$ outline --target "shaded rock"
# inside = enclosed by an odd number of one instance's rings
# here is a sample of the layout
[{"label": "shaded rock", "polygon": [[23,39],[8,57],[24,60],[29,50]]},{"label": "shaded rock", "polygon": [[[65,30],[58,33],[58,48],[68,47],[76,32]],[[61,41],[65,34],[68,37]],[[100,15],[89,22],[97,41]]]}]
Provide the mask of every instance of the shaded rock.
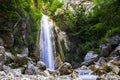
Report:
[{"label": "shaded rock", "polygon": [[81,63],[81,65],[86,65],[87,66],[91,64],[92,64],[96,63],[94,62],[98,60],[98,55],[94,53],[96,52],[93,51],[91,51],[87,53],[84,59],[84,62]]},{"label": "shaded rock", "polygon": [[6,34],[2,37],[4,41],[4,46],[10,48],[14,45],[14,38],[13,34],[7,31],[6,30]]},{"label": "shaded rock", "polygon": [[104,43],[100,45],[100,56],[107,57],[109,56],[111,51],[112,51],[112,47],[110,43]]},{"label": "shaded rock", "polygon": [[60,66],[58,70],[59,70],[60,74],[62,75],[66,74],[65,75],[72,73],[73,69],[70,63],[65,62],[64,64]]},{"label": "shaded rock", "polygon": [[100,57],[99,60],[94,64],[98,65],[102,65],[106,63],[106,61],[104,57]]},{"label": "shaded rock", "polygon": [[28,58],[26,54],[17,54],[15,57],[14,62],[20,65],[24,65],[28,63]]},{"label": "shaded rock", "polygon": [[37,67],[41,70],[46,70],[46,66],[44,62],[40,61],[37,62]]},{"label": "shaded rock", "polygon": [[3,46],[4,43],[2,38],[0,38],[0,46]]},{"label": "shaded rock", "polygon": [[114,51],[111,52],[110,56],[119,56],[120,58],[120,45],[116,47]]},{"label": "shaded rock", "polygon": [[108,39],[110,40],[108,40],[111,45],[112,43],[112,46],[113,48],[119,45],[117,44],[120,44],[120,36],[118,35],[114,36],[113,36]]},{"label": "shaded rock", "polygon": [[5,57],[5,50],[3,46],[0,46],[0,70],[2,70],[2,67],[4,63]]}]

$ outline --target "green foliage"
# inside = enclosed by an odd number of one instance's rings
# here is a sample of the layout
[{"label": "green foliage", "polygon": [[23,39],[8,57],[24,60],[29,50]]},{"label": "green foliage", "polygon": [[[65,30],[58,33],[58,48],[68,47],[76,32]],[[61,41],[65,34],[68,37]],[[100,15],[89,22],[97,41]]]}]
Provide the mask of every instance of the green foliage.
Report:
[{"label": "green foliage", "polygon": [[65,0],[42,0],[43,2],[43,7],[44,7],[42,12],[45,14],[52,16],[53,16],[54,12],[63,5],[64,1]]},{"label": "green foliage", "polygon": [[95,50],[98,54],[99,52],[99,44],[103,41],[107,39],[109,37],[115,35],[119,35],[120,33],[120,5],[119,7],[120,3],[117,1],[119,0],[94,0],[94,7],[90,13],[89,11],[86,15],[84,7],[75,7],[74,12],[70,11],[69,9],[65,10],[64,10],[63,14],[58,14],[56,17],[54,14],[53,18],[54,20],[57,24],[62,30],[66,31],[69,37],[69,38],[73,44],[77,46],[73,49],[72,53],[77,53],[76,50],[78,49],[80,50],[79,54],[80,56],[78,57],[84,56],[87,52],[91,50]]},{"label": "green foliage", "polygon": [[[0,26],[3,26],[1,27],[0,28],[0,29],[4,30],[8,29],[10,33],[12,33],[14,35],[14,39],[15,41],[14,46],[17,47],[21,48],[25,46],[28,46],[30,49],[35,45],[36,41],[36,40],[40,26],[40,20],[42,15],[41,12],[42,1],[40,0],[5,0],[1,0],[0,3],[0,12],[1,10],[0,16],[5,22],[7,24],[1,24]],[[20,54],[19,50],[17,50],[13,48],[12,52],[13,54],[17,54],[19,52]],[[22,37],[23,33],[22,31],[26,31],[26,39],[25,39]],[[11,25],[10,27],[8,23],[12,24]],[[22,28],[25,27],[25,29]]]}]

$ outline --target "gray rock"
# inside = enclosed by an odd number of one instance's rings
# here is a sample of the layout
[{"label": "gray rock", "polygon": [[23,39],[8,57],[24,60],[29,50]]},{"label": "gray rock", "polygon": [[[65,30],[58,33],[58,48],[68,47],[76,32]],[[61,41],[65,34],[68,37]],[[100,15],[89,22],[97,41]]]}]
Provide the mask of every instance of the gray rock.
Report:
[{"label": "gray rock", "polygon": [[28,63],[26,71],[25,69],[25,74],[27,74],[31,75],[36,74],[35,70],[35,66],[33,64],[29,63]]},{"label": "gray rock", "polygon": [[89,65],[96,63],[94,62],[98,60],[98,55],[94,53],[96,52],[92,51],[91,51],[87,53],[84,59],[84,62],[81,63],[81,66],[84,65],[88,66]]},{"label": "gray rock", "polygon": [[0,70],[2,70],[2,67],[4,63],[5,57],[5,50],[3,46],[0,46]]},{"label": "gray rock", "polygon": [[25,47],[22,52],[21,54],[23,54],[27,56],[29,55],[29,51],[27,47]]},{"label": "gray rock", "polygon": [[37,62],[37,67],[41,70],[46,70],[46,66],[44,62],[40,61]]},{"label": "gray rock", "polygon": [[64,64],[59,67],[59,69],[58,69],[61,75],[66,75],[72,73],[73,71],[72,65],[69,63],[65,62]]},{"label": "gray rock", "polygon": [[98,57],[97,53],[96,55],[94,51],[89,51],[86,55],[84,59],[84,61],[91,61],[89,60],[94,59]]},{"label": "gray rock", "polygon": [[12,70],[9,66],[3,65],[3,71],[5,71],[7,73],[11,71]]}]

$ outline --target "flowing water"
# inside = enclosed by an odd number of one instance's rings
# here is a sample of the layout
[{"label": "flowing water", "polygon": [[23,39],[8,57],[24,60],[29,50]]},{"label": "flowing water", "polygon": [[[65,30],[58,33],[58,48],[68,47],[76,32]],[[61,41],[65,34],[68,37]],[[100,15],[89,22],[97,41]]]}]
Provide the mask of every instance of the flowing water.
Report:
[{"label": "flowing water", "polygon": [[55,67],[54,63],[55,65],[54,60],[53,50],[52,41],[52,32],[51,25],[49,21],[49,18],[45,15],[42,16],[41,24],[41,28],[40,41],[40,51],[41,49],[40,54],[40,60],[44,62],[46,64],[47,68],[54,69],[55,69]]},{"label": "flowing water", "polygon": [[92,71],[90,70],[79,70],[77,71],[78,73],[82,79],[83,80],[95,80],[99,77],[98,76],[94,75],[92,75]]}]

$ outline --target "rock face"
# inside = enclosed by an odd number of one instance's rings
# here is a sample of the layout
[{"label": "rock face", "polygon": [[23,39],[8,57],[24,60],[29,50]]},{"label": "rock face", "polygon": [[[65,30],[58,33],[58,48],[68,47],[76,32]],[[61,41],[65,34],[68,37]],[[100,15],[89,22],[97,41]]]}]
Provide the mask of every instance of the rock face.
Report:
[{"label": "rock face", "polygon": [[[101,54],[100,55],[104,57],[107,57],[111,55],[113,56],[114,55],[119,55],[119,52],[120,48],[119,50],[120,40],[120,36],[117,35],[115,36],[110,37],[107,41],[101,44],[100,47]],[[112,53],[111,54],[111,52],[112,52]]]},{"label": "rock face", "polygon": [[2,70],[2,67],[4,63],[5,57],[5,50],[3,46],[0,46],[0,70]]},{"label": "rock face", "polygon": [[58,68],[60,69],[58,69],[61,75],[66,75],[72,73],[73,69],[71,65],[72,64],[65,62],[67,63],[65,63]]}]

